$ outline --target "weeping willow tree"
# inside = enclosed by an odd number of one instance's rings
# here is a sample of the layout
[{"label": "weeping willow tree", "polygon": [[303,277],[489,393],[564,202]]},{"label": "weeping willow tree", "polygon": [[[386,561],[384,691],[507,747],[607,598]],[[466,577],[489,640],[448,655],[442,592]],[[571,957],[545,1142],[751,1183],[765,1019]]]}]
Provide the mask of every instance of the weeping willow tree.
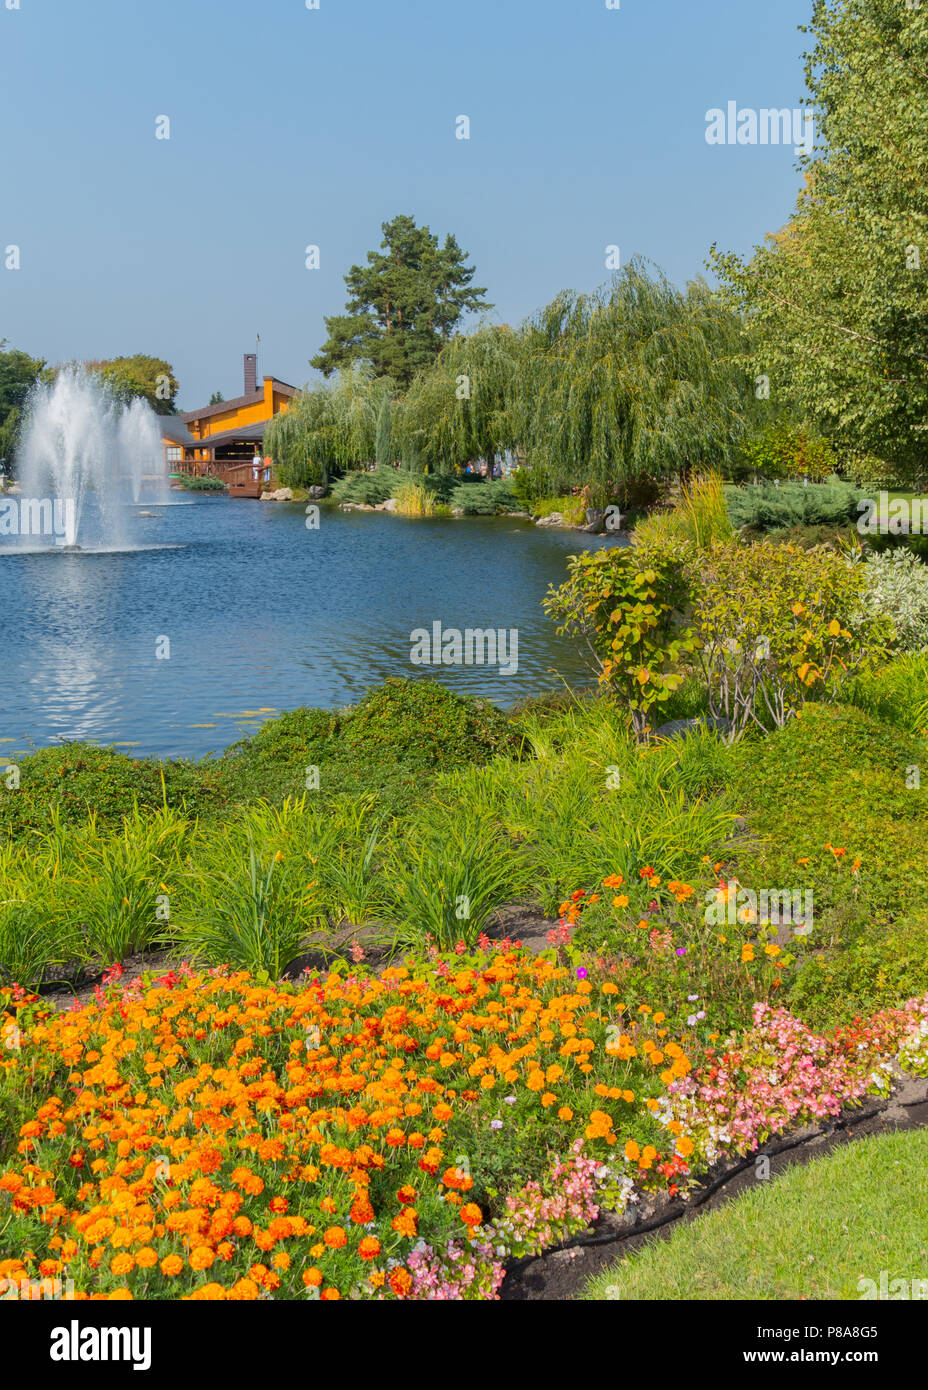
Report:
[{"label": "weeping willow tree", "polygon": [[453,473],[471,460],[486,459],[489,472],[498,453],[518,443],[513,432],[511,401],[517,388],[524,339],[507,326],[483,326],[471,335],[452,338],[433,364],[414,379],[403,401],[395,424],[406,466],[425,463],[438,473]]},{"label": "weeping willow tree", "polygon": [[511,433],[520,440],[531,465],[532,491],[556,495],[576,486],[586,486],[591,502],[599,506],[614,496],[626,501],[643,481],[656,482],[727,462],[743,432],[750,393],[746,376],[735,362],[741,343],[741,321],[699,280],[680,292],[660,272],[650,275],[643,261],[634,260],[606,288],[589,295],[562,293],[526,325],[523,369],[509,409]]},{"label": "weeping willow tree", "polygon": [[280,481],[287,486],[327,485],[330,478],[351,468],[363,466],[374,460],[377,454],[378,425],[396,387],[389,378],[376,378],[369,364],[359,364],[340,371],[332,383],[301,392],[293,401],[288,411],[273,417],[265,434],[265,450],[274,459]]}]

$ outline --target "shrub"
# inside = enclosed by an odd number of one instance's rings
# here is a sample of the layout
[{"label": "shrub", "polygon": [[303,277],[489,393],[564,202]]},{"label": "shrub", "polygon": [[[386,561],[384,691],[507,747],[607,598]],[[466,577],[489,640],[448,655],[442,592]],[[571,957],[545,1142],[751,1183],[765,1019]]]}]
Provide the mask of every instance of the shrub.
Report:
[{"label": "shrub", "polygon": [[481,483],[461,483],[454,488],[449,498],[452,509],[461,509],[465,515],[490,515],[511,512],[519,508],[519,503],[513,488],[508,481],[500,479]]},{"label": "shrub", "polygon": [[310,709],[295,710],[265,724],[253,737],[235,746],[221,762],[224,791],[240,801],[258,796],[280,802],[285,796],[302,796],[306,788],[308,767],[320,769],[320,789],[312,794],[325,804],[345,794],[375,793],[383,811],[394,813],[421,799],[438,769],[486,761],[495,755],[517,756],[523,739],[506,715],[489,702],[456,695],[431,680],[391,680],[371,691],[359,705],[337,713]]},{"label": "shrub", "polygon": [[791,1007],[814,1027],[826,1027],[852,1022],[856,1017],[901,1004],[907,999],[928,989],[928,913],[918,912],[892,924],[869,917],[866,929],[857,939],[817,953],[806,961],[797,974],[789,993]]},{"label": "shrub", "polygon": [[221,492],[227,490],[227,484],[217,477],[210,475],[197,476],[188,474],[181,474],[177,480],[183,490],[187,490],[199,492]]},{"label": "shrub", "polygon": [[690,594],[681,551],[674,547],[661,548],[615,547],[570,557],[566,582],[558,588],[550,587],[542,606],[559,623],[558,634],[583,636],[598,667],[600,685],[631,711],[633,726],[640,737],[653,707],[664,704],[684,681],[676,669],[684,655],[693,651],[696,643],[683,630],[682,610]]},{"label": "shrub", "polygon": [[841,698],[843,702],[856,706],[874,718],[893,724],[910,733],[925,735],[928,731],[928,654],[906,656],[892,661],[886,665],[857,677],[842,690]]},{"label": "shrub", "polygon": [[858,709],[809,704],[798,717],[767,739],[748,740],[739,748],[733,790],[743,808],[750,838],[738,852],[738,877],[744,882],[770,886],[799,884],[814,891],[817,917],[839,907],[843,913],[886,911],[898,916],[913,901],[928,899],[928,869],[923,848],[928,840],[928,787],[914,785],[911,768],[926,766],[926,742],[871,718]]},{"label": "shrub", "polygon": [[388,468],[384,469],[379,468],[373,471],[350,471],[333,485],[331,494],[335,501],[370,506],[381,504],[396,494],[401,476],[396,470]]},{"label": "shrub", "polygon": [[193,763],[181,760],[135,759],[110,749],[75,742],[42,749],[19,760],[20,789],[0,793],[0,830],[16,836],[47,827],[50,809],[57,809],[66,825],[82,824],[92,812],[100,826],[119,827],[136,805],[143,810],[159,810],[164,804],[179,811],[186,809],[193,815],[219,807],[224,799],[218,762]]},{"label": "shrub", "polygon": [[808,478],[814,482],[822,482],[837,470],[838,458],[829,442],[809,429],[806,425],[780,420],[770,425],[758,436],[746,442],[744,446],[745,461],[750,469],[769,478]]},{"label": "shrub", "polygon": [[839,526],[858,519],[858,504],[863,494],[845,483],[809,484],[810,485],[787,484],[777,487],[768,485],[729,487],[724,490],[731,523],[736,529],[747,528],[763,532],[799,526]]},{"label": "shrub", "polygon": [[866,584],[864,595],[865,607],[873,613],[890,619],[895,630],[895,646],[904,653],[920,652],[928,648],[928,569],[911,550],[901,548],[870,556],[863,567]]},{"label": "shrub", "polygon": [[653,545],[663,546],[676,541],[702,550],[715,543],[732,539],[732,525],[726,508],[724,487],[720,475],[712,472],[692,477],[681,489],[680,494],[669,512],[656,513],[636,525],[633,534],[633,543],[643,549]]},{"label": "shrub", "polygon": [[780,727],[809,700],[834,700],[846,675],[873,662],[883,649],[889,625],[860,611],[864,583],[861,567],[850,564],[841,555],[824,548],[802,551],[765,542],[750,546],[737,545],[717,546],[700,562],[695,620],[700,642],[698,660],[705,679],[712,714],[730,721],[733,739],[750,727]]}]

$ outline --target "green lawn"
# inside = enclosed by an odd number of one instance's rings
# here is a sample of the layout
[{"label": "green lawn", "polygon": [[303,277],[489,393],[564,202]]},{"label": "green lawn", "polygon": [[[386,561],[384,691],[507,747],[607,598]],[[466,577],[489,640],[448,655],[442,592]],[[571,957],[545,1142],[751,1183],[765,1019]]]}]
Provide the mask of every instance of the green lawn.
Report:
[{"label": "green lawn", "polygon": [[894,1279],[928,1280],[928,1131],[909,1131],[855,1141],[828,1156],[769,1180],[717,1210],[676,1229],[666,1238],[657,1237],[590,1283],[583,1297],[588,1300],[721,1300],[860,1299],[862,1278],[879,1283],[881,1271],[887,1271],[890,1288]]}]

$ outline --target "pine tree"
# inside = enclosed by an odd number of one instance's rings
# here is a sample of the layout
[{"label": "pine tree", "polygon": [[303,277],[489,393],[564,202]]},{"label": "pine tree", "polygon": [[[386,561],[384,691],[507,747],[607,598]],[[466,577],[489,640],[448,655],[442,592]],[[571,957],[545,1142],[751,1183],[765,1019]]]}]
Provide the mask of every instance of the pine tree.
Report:
[{"label": "pine tree", "polygon": [[382,225],[384,238],[379,250],[368,252],[366,266],[353,265],[344,278],[349,294],[345,314],[325,318],[328,340],[310,364],[327,375],[358,360],[369,360],[376,375],[390,375],[402,388],[409,385],[416,373],[432,363],[466,312],[494,307],[483,299],[487,290],[471,285],[475,270],[465,264],[466,254],[451,234],[441,246],[428,227],[417,228],[414,218],[401,215]]}]

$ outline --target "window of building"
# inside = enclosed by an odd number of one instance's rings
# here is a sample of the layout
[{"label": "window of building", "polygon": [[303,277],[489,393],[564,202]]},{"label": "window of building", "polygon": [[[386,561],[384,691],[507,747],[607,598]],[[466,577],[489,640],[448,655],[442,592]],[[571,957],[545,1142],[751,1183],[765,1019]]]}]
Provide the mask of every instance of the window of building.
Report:
[{"label": "window of building", "polygon": [[181,447],[169,446],[166,451],[167,461],[172,463],[179,462],[182,460],[183,451]]}]

